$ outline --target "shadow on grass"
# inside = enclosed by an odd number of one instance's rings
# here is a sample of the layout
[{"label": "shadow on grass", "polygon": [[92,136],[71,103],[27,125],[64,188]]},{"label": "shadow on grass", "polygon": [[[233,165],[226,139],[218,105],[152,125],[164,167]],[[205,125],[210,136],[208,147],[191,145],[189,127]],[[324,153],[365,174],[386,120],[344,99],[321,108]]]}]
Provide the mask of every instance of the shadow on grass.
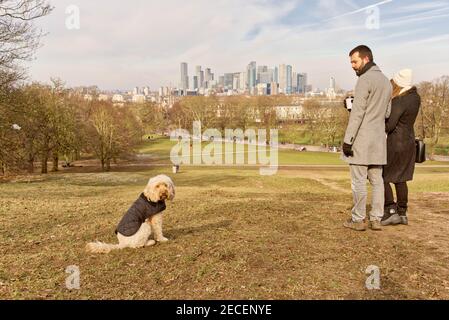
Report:
[{"label": "shadow on grass", "polygon": [[201,225],[199,226],[182,228],[168,229],[164,231],[164,235],[165,235],[169,238],[173,239],[177,239],[187,235],[194,234],[198,234],[203,233],[210,230],[213,230],[221,228],[227,228],[232,224],[232,220],[223,220],[223,221],[212,223]]}]

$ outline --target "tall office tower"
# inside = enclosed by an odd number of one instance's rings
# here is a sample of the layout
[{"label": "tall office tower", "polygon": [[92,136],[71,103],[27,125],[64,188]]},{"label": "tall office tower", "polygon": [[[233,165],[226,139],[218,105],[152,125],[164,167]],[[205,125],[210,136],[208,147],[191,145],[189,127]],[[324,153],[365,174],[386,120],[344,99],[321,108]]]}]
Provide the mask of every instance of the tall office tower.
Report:
[{"label": "tall office tower", "polygon": [[143,90],[143,94],[147,96],[150,94],[150,89],[147,85]]},{"label": "tall office tower", "polygon": [[298,83],[297,72],[293,72],[292,81],[292,93],[296,94],[298,91]]},{"label": "tall office tower", "polygon": [[287,94],[287,67],[285,64],[281,64],[279,67],[279,76],[278,74],[279,80],[279,93]]},{"label": "tall office tower", "polygon": [[292,74],[293,72],[292,67],[291,65],[287,65],[286,69],[287,71],[287,89],[286,94],[292,94]]},{"label": "tall office tower", "polygon": [[240,73],[234,73],[233,76],[233,90],[239,90],[240,86]]},{"label": "tall office tower", "polygon": [[277,82],[274,82],[270,83],[270,94],[273,95],[278,95],[279,93],[279,84]]},{"label": "tall office tower", "polygon": [[259,75],[259,83],[264,84],[268,84],[272,82],[273,82],[273,73],[269,71],[265,72],[261,72]]},{"label": "tall office tower", "polygon": [[135,95],[139,94],[139,87],[135,87],[133,90],[133,95]]},{"label": "tall office tower", "polygon": [[257,77],[256,73],[257,71],[256,67],[256,63],[257,62],[253,61],[247,67],[248,86],[248,87],[250,94],[254,94],[255,90],[256,82],[256,77]]},{"label": "tall office tower", "polygon": [[211,81],[213,80],[212,77],[211,69],[210,68],[206,68],[205,71],[205,79],[203,80],[207,81]]},{"label": "tall office tower", "polygon": [[267,72],[268,68],[267,66],[258,66],[257,69],[257,84],[260,83],[261,83],[260,80],[260,75],[263,73]]},{"label": "tall office tower", "polygon": [[247,74],[246,72],[242,72],[240,73],[239,86],[239,90],[244,91],[247,89]]},{"label": "tall office tower", "polygon": [[224,86],[225,90],[232,90],[233,82],[233,73],[225,73],[224,76]]},{"label": "tall office tower", "polygon": [[181,88],[184,92],[184,95],[186,92],[189,88],[188,68],[188,64],[186,63],[181,63],[181,81],[180,90]]},{"label": "tall office tower", "polygon": [[224,81],[225,77],[223,76],[219,76],[219,81],[218,82],[219,86],[220,86],[224,87]]},{"label": "tall office tower", "polygon": [[202,70],[201,71],[201,66],[196,66],[196,71],[195,73],[197,77],[198,84],[197,86],[198,88],[202,88],[203,86],[204,78],[204,74]]},{"label": "tall office tower", "polygon": [[200,74],[199,84],[200,88],[204,88],[205,86],[204,75],[204,71],[201,71]]},{"label": "tall office tower", "polygon": [[210,76],[211,79],[209,80],[214,81],[215,80],[214,75],[214,73],[211,73]]},{"label": "tall office tower", "polygon": [[303,94],[307,93],[306,92],[307,82],[307,74],[305,73],[300,73],[297,75],[298,89],[298,93]]},{"label": "tall office tower", "polygon": [[274,76],[273,74],[274,80],[273,78],[274,82],[279,83],[279,68],[276,66],[274,69]]},{"label": "tall office tower", "polygon": [[199,88],[198,76],[193,76],[193,90],[198,90]]},{"label": "tall office tower", "polygon": [[335,92],[336,88],[336,82],[334,77],[331,77],[330,79],[330,83],[329,88],[334,90]]}]

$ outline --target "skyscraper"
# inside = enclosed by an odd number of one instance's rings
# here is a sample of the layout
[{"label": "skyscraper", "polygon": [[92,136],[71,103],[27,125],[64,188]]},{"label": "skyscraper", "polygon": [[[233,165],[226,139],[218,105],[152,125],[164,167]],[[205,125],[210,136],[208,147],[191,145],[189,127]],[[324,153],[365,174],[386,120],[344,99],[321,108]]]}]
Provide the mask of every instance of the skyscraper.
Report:
[{"label": "skyscraper", "polygon": [[193,76],[193,88],[194,90],[198,90],[199,88],[198,76]]},{"label": "skyscraper", "polygon": [[205,71],[205,79],[203,80],[207,81],[211,81],[213,80],[211,70],[210,68],[206,68]]},{"label": "skyscraper", "polygon": [[298,81],[297,72],[293,72],[292,81],[292,93],[296,94],[298,91]]},{"label": "skyscraper", "polygon": [[186,92],[189,88],[188,68],[188,64],[184,62],[182,63],[181,64],[181,82],[180,89],[182,89],[184,91],[184,95]]},{"label": "skyscraper", "polygon": [[334,90],[335,92],[336,88],[336,82],[334,77],[331,77],[330,79],[330,83],[329,88]]},{"label": "skyscraper", "polygon": [[278,74],[279,80],[279,93],[287,94],[287,67],[285,64],[281,64],[279,67],[279,76]]},{"label": "skyscraper", "polygon": [[254,94],[255,90],[257,76],[256,73],[257,72],[256,63],[257,62],[253,61],[247,67],[248,85],[249,92],[252,94]]},{"label": "skyscraper", "polygon": [[297,92],[301,94],[305,94],[307,90],[306,91],[307,83],[307,74],[305,73],[299,73],[297,76],[298,87],[298,91]]},{"label": "skyscraper", "polygon": [[239,86],[240,84],[239,88],[242,92],[243,91],[247,90],[248,85],[247,80],[248,82],[247,73],[248,72],[242,72],[240,73]]},{"label": "skyscraper", "polygon": [[274,82],[279,83],[279,68],[276,66],[274,69]]},{"label": "skyscraper", "polygon": [[227,90],[232,90],[233,88],[233,80],[234,76],[233,73],[225,73],[224,76],[224,89]]},{"label": "skyscraper", "polygon": [[258,66],[257,69],[257,78],[256,82],[257,84],[261,83],[260,78],[262,73],[263,73],[267,72],[268,68],[267,66]]},{"label": "skyscraper", "polygon": [[292,67],[291,65],[287,65],[286,70],[286,82],[287,86],[286,90],[286,94],[292,94],[292,76],[293,70],[292,72]]},{"label": "skyscraper", "polygon": [[201,71],[201,66],[196,66],[196,74],[198,83],[197,88],[203,88],[204,76],[204,74],[202,70]]}]

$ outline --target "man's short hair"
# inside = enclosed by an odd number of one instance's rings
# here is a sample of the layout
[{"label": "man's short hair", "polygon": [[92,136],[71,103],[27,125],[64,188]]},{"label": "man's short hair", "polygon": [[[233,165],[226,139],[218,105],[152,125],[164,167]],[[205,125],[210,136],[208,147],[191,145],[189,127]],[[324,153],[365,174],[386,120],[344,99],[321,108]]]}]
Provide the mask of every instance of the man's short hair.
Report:
[{"label": "man's short hair", "polygon": [[368,46],[364,45],[359,45],[361,46],[358,46],[352,50],[351,51],[349,55],[350,57],[357,52],[359,53],[360,58],[365,59],[363,58],[368,57],[371,62],[373,62],[373,54],[371,50]]}]

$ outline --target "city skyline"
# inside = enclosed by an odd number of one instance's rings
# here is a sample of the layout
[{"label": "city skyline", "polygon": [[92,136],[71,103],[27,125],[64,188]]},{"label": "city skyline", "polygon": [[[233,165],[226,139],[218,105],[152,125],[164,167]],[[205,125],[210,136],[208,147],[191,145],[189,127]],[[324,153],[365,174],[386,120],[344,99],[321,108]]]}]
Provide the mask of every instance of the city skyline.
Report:
[{"label": "city skyline", "polygon": [[[335,77],[342,88],[348,90],[352,89],[357,79],[349,64],[348,51],[360,43],[369,45],[374,51],[375,61],[389,77],[400,69],[408,67],[414,69],[416,82],[434,79],[444,74],[444,70],[449,70],[449,25],[445,22],[449,16],[449,0],[415,1],[393,0],[387,1],[365,0],[355,2],[348,0],[322,0],[314,2],[295,0],[265,1],[255,0],[241,1],[235,0],[210,2],[203,0],[188,2],[170,0],[162,2],[132,1],[125,6],[120,1],[109,1],[107,5],[84,0],[73,1],[59,0],[52,14],[38,21],[38,25],[46,35],[42,40],[42,47],[36,52],[36,59],[27,64],[31,80],[48,82],[51,77],[60,77],[70,86],[90,85],[95,84],[106,90],[132,88],[137,84],[145,84],[154,89],[171,83],[173,87],[178,85],[179,62],[187,60],[192,67],[197,65],[214,66],[216,75],[238,70],[247,65],[249,61],[261,61],[270,66],[288,62],[295,70],[306,70],[314,87],[325,88],[329,85],[329,75]],[[65,22],[67,18],[66,8],[70,5],[78,6],[80,11],[80,28],[76,30],[66,29]],[[370,17],[365,8],[377,4],[379,22],[377,28],[366,28]]]},{"label": "city skyline", "polygon": [[[218,89],[224,92],[232,92],[235,94],[250,94],[254,95],[261,94],[305,94],[309,86],[307,82],[308,74],[304,72],[294,72],[291,65],[282,64],[276,65],[271,68],[266,65],[258,65],[256,61],[251,61],[243,71],[228,72],[215,78],[215,73],[211,73],[211,68],[206,68],[203,71],[203,66],[199,65],[195,66],[195,71],[192,75],[188,71],[189,62],[180,62],[180,76],[178,85],[173,87],[182,91],[184,96],[189,92],[196,92],[201,94],[205,94],[207,90]],[[335,78],[331,77],[334,82],[332,87],[335,91]]]}]

